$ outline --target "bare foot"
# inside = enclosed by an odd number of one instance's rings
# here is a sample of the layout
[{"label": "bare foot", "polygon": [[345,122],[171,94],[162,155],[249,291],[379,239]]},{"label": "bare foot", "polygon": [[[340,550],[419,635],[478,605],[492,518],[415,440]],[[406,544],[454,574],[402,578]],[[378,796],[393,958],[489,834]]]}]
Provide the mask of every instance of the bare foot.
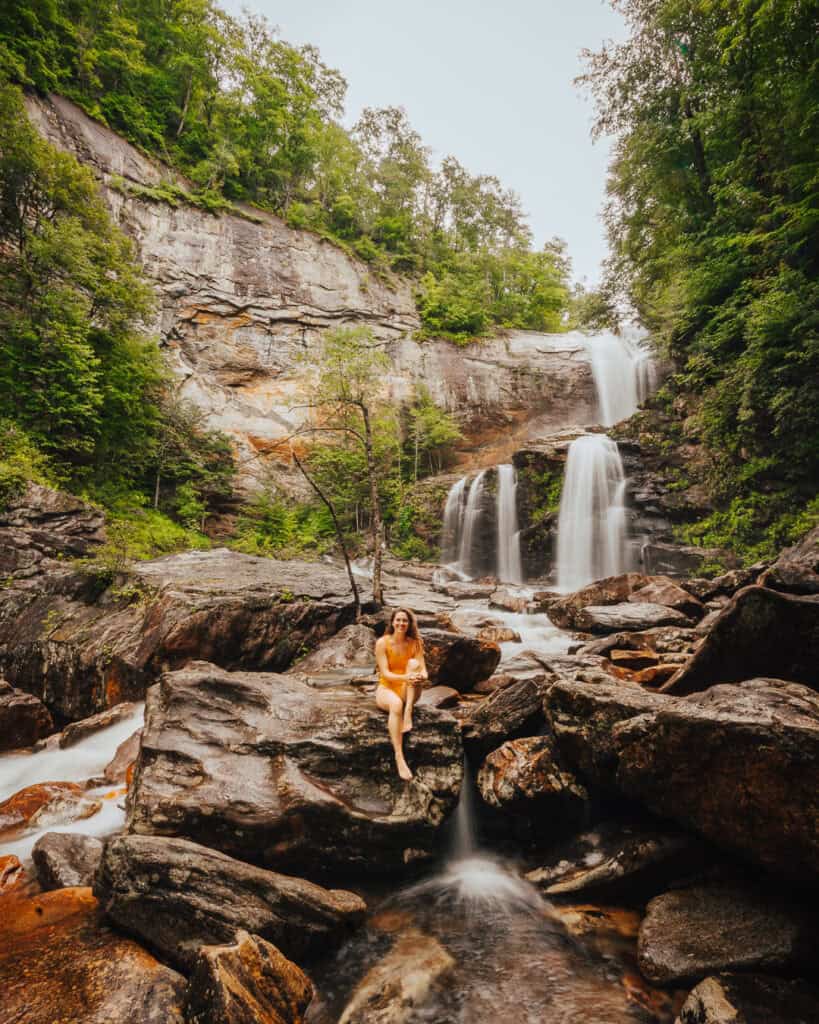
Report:
[{"label": "bare foot", "polygon": [[406,733],[412,730],[413,726],[413,722],[412,717],[408,719],[404,719],[402,727],[402,733]]},{"label": "bare foot", "polygon": [[413,778],[413,774],[403,757],[401,760],[396,759],[396,763],[399,775],[403,781],[408,781]]}]

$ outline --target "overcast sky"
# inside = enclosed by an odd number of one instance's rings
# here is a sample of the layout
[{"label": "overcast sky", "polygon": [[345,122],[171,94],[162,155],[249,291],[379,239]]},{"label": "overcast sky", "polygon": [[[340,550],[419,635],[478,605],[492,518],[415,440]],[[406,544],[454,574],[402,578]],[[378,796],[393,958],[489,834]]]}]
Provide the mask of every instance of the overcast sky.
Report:
[{"label": "overcast sky", "polygon": [[294,44],[311,43],[319,48],[324,62],[340,70],[348,82],[346,122],[352,125],[363,107],[404,106],[411,122],[438,159],[451,153],[473,173],[492,173],[520,194],[538,245],[556,234],[567,241],[575,279],[594,285],[607,249],[600,217],[609,149],[608,140],[591,144],[592,104],[571,81],[583,68],[578,54],[583,47],[597,49],[603,40],[624,38],[624,25],[605,0],[421,0],[343,0],[226,0],[225,5],[234,14],[244,6],[265,16],[280,29],[282,38]]}]

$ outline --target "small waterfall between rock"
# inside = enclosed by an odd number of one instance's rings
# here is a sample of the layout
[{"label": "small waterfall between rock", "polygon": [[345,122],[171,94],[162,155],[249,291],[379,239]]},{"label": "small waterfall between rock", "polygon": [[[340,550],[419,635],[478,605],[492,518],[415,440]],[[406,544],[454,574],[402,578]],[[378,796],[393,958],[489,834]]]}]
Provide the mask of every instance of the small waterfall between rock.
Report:
[{"label": "small waterfall between rock", "polygon": [[603,332],[585,336],[584,341],[590,362],[599,404],[598,422],[604,426],[611,426],[631,416],[656,386],[655,367],[650,352],[643,347],[641,335],[632,330],[617,335],[612,332]]},{"label": "small waterfall between rock", "polygon": [[627,560],[625,498],[626,479],[616,443],[604,435],[591,434],[578,437],[569,447],[559,513],[557,551],[557,583],[560,590],[570,592],[581,588],[594,580],[625,572]]},{"label": "small waterfall between rock", "polygon": [[510,463],[497,466],[498,483],[497,488],[497,567],[496,574],[500,581],[518,584],[523,583],[523,577],[518,526],[517,503],[517,476],[515,468]]},{"label": "small waterfall between rock", "polygon": [[[515,468],[509,463],[495,467],[497,485],[494,506],[494,524],[491,494],[487,494],[487,476],[493,470],[481,470],[467,487],[467,477],[460,479],[450,488],[445,505],[441,542],[441,562],[456,572],[468,578],[493,570],[502,582],[519,584],[523,582],[523,575],[517,512],[517,476]],[[494,529],[494,537],[487,538],[487,533]],[[491,561],[487,562],[487,553],[491,553]],[[490,546],[494,540],[494,551]]]}]

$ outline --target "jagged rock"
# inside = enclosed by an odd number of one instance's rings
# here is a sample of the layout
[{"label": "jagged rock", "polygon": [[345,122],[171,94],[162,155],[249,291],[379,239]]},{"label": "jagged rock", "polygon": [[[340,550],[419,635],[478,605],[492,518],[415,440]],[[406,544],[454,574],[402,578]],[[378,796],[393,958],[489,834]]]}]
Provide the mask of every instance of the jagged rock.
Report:
[{"label": "jagged rock", "polygon": [[489,604],[490,608],[496,608],[516,613],[526,612],[529,600],[527,596],[512,593],[504,588],[500,588],[493,591],[489,599]]},{"label": "jagged rock", "polygon": [[[483,680],[474,687],[474,693],[478,694],[487,695],[493,693],[497,690],[505,688],[518,680],[517,676],[507,672],[501,672],[493,675],[487,680]],[[543,675],[541,666],[537,665],[533,670],[534,674]]]},{"label": "jagged rock", "polygon": [[726,549],[716,548],[704,548],[680,545],[657,540],[653,540],[643,545],[641,552],[646,572],[650,574],[668,574],[681,577],[694,576],[708,563],[718,562],[724,565],[735,564],[735,555]]},{"label": "jagged rock", "polygon": [[371,696],[347,688],[315,689],[294,676],[265,673],[230,673],[198,661],[185,669],[165,674],[158,686],[149,690],[140,755],[127,801],[129,829],[135,833],[183,836],[250,860],[318,875],[334,869],[395,872],[411,861],[433,855],[440,829],[456,805],[461,781],[463,757],[457,722],[447,712],[418,707],[413,731],[404,738],[405,753],[416,778],[407,785],[397,776],[385,716]]},{"label": "jagged rock", "polygon": [[69,724],[60,734],[59,745],[62,749],[70,747],[83,740],[93,733],[102,730],[123,720],[134,716],[138,708],[137,704],[133,702],[122,702],[94,715]]},{"label": "jagged rock", "polygon": [[495,692],[489,697],[469,710],[461,721],[463,744],[470,758],[480,761],[508,740],[537,733],[544,724],[543,700],[545,691],[554,678],[542,669],[538,677],[519,680]]},{"label": "jagged rock", "polygon": [[26,883],[26,873],[18,857],[14,855],[0,855],[0,898],[20,891]]},{"label": "jagged rock", "polygon": [[288,960],[274,945],[244,931],[238,931],[234,944],[202,947],[198,952],[188,985],[186,1005],[187,1024],[302,1024],[305,1012],[312,998],[313,990],[310,980],[297,965]]},{"label": "jagged rock", "polygon": [[352,624],[340,630],[336,635],[325,641],[315,650],[297,661],[288,669],[288,673],[307,674],[317,673],[336,668],[366,667],[372,669],[375,665],[375,645],[376,637],[373,630],[363,624]]},{"label": "jagged rock", "polygon": [[30,482],[21,493],[8,499],[0,511],[0,578],[21,580],[36,576],[46,570],[54,567],[58,558],[86,556],[105,539],[103,513],[69,494]]},{"label": "jagged rock", "polygon": [[333,565],[261,558],[223,549],[191,551],[135,565],[125,594],[116,585],[100,595],[93,579],[66,569],[51,573],[35,586],[6,588],[0,610],[0,665],[10,683],[41,698],[59,720],[79,720],[123,701],[140,699],[164,668],[180,666],[195,658],[207,658],[228,668],[286,669],[297,655],[320,644],[353,619],[349,582],[343,569]]},{"label": "jagged rock", "polygon": [[488,599],[496,588],[494,583],[483,584],[476,582],[449,581],[444,583],[432,583],[432,589],[445,594],[459,601],[482,599]]},{"label": "jagged rock", "polygon": [[666,625],[687,627],[692,625],[692,620],[676,610],[658,604],[631,601],[618,604],[598,606],[588,605],[575,615],[575,628],[584,632],[597,633],[606,633],[624,630],[644,630]]},{"label": "jagged rock", "polygon": [[616,775],[618,753],[612,737],[612,730],[616,724],[662,707],[670,702],[670,698],[646,691],[636,684],[600,675],[573,679],[558,679],[545,695],[545,709],[561,758],[592,788],[610,794],[617,792]]},{"label": "jagged rock", "polygon": [[819,878],[819,837],[815,825],[819,812],[819,696],[812,689],[779,680],[755,679],[734,685],[721,685],[684,699],[671,700],[660,695],[649,695],[655,703],[649,713],[617,727],[608,743],[615,748],[618,785],[625,794],[645,803],[651,810],[707,837],[716,845],[783,874],[813,882]]},{"label": "jagged rock", "polygon": [[434,686],[423,690],[415,705],[418,706],[426,706],[434,708],[446,708],[451,707],[457,704],[460,696],[457,690],[446,686]]},{"label": "jagged rock", "polygon": [[765,675],[797,682],[819,689],[819,598],[786,595],[760,586],[750,586],[739,591],[715,620],[710,631],[685,667],[664,686],[664,691],[682,695],[705,689],[715,683],[728,683]]},{"label": "jagged rock", "polygon": [[680,1010],[676,1024],[812,1024],[819,1019],[819,989],[806,981],[758,974],[738,974],[725,972],[705,979],[693,989]]},{"label": "jagged rock", "polygon": [[526,737],[508,741],[487,756],[477,774],[477,785],[483,799],[491,807],[509,814],[525,816],[539,830],[552,830],[561,824],[582,822],[588,813],[589,794],[576,777],[559,762],[552,738],[548,736]]},{"label": "jagged rock", "polygon": [[199,947],[235,941],[240,930],[248,930],[275,944],[287,958],[299,958],[325,949],[341,939],[347,929],[360,923],[366,910],[364,902],[352,892],[325,889],[305,880],[258,868],[188,840],[151,836],[125,835],[107,841],[93,889],[107,915],[127,933],[137,935],[171,962],[187,970],[193,969]]},{"label": "jagged rock", "polygon": [[703,615],[704,611],[702,604],[697,598],[666,576],[650,576],[647,583],[637,588],[629,595],[628,600],[632,602],[659,604],[678,611],[690,618],[697,619]]},{"label": "jagged rock", "polygon": [[508,627],[500,626],[488,626],[481,629],[478,633],[478,638],[483,641],[500,644],[506,642],[521,642],[521,636],[517,631]]},{"label": "jagged rock", "polygon": [[501,652],[497,643],[471,636],[434,629],[423,630],[424,655],[430,681],[433,685],[444,684],[463,692],[470,690],[479,682],[490,677],[500,661]]},{"label": "jagged rock", "polygon": [[810,913],[775,896],[742,886],[723,883],[668,892],[650,901],[638,935],[638,961],[641,972],[651,981],[662,984],[691,981],[720,970],[796,970],[813,968],[819,928]]},{"label": "jagged rock", "polygon": [[32,857],[40,884],[45,891],[70,887],[85,887],[91,885],[102,854],[103,842],[95,837],[78,834],[49,832],[40,837],[35,844],[32,851]]},{"label": "jagged rock", "polygon": [[102,806],[101,801],[86,797],[81,786],[68,782],[45,782],[26,787],[0,803],[0,837],[10,837],[25,829],[38,827],[42,828],[87,818],[98,812]]},{"label": "jagged rock", "polygon": [[415,929],[411,929],[398,938],[390,951],[366,974],[353,993],[339,1020],[339,1024],[407,1024],[424,1005],[433,990],[443,984],[455,967],[455,961],[437,940]]},{"label": "jagged rock", "polygon": [[0,1017],[9,1024],[53,1024],[57,1021],[87,1024],[186,1024],[183,1011],[185,979],[175,971],[162,964],[132,940],[103,924],[90,888],[67,888],[20,900],[4,910],[0,926],[0,990],[3,994]]},{"label": "jagged rock", "polygon": [[578,616],[588,605],[597,606],[623,603],[628,601],[631,594],[638,587],[648,582],[648,577],[638,573],[628,573],[599,580],[571,594],[563,596],[558,600],[551,602],[547,612],[549,619],[560,628],[571,629],[583,629],[578,624]]},{"label": "jagged rock", "polygon": [[54,731],[54,723],[50,713],[43,703],[35,696],[13,688],[0,679],[0,752],[31,746],[36,741]]},{"label": "jagged rock", "polygon": [[128,779],[129,773],[137,758],[143,730],[139,729],[117,747],[114,756],[104,770],[103,779],[109,783],[118,783]]},{"label": "jagged rock", "polygon": [[670,653],[679,653],[690,654],[697,638],[695,629],[666,626],[644,631],[612,633],[584,644],[578,650],[579,655],[596,655],[608,657],[613,649],[639,650],[648,649],[659,655],[666,655]]},{"label": "jagged rock", "polygon": [[781,553],[775,562],[765,572],[759,581],[765,586],[777,590],[800,594],[819,594],[819,525],[797,544]]},{"label": "jagged rock", "polygon": [[659,659],[656,653],[647,648],[637,649],[613,649],[609,651],[608,656],[612,663],[620,667],[636,671],[656,666]]},{"label": "jagged rock", "polygon": [[704,848],[701,842],[685,834],[646,826],[609,822],[572,839],[568,849],[562,848],[552,855],[549,863],[527,873],[526,878],[549,896],[562,896],[588,891],[635,895],[644,898],[666,888],[671,881],[689,877],[704,864]]}]

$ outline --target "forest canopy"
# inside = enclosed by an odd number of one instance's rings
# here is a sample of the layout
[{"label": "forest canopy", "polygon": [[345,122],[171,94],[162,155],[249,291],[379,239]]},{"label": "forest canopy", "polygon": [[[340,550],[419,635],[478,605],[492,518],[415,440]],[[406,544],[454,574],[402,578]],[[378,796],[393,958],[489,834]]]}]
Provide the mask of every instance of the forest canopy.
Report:
[{"label": "forest canopy", "polygon": [[249,202],[283,215],[294,226],[321,232],[380,270],[410,273],[417,276],[421,317],[428,333],[465,340],[498,327],[560,330],[569,306],[569,265],[562,243],[555,240],[536,252],[519,198],[492,175],[472,174],[450,155],[434,166],[431,154],[400,108],[365,109],[351,131],[342,126],[346,82],[339,72],[326,66],[313,46],[294,47],[282,40],[264,19],[249,13],[234,19],[211,0],[123,0],[113,5],[91,0],[21,0],[0,9],[0,71],[21,83],[68,96],[129,140],[183,172],[194,183],[196,200],[213,209],[226,202]]}]

